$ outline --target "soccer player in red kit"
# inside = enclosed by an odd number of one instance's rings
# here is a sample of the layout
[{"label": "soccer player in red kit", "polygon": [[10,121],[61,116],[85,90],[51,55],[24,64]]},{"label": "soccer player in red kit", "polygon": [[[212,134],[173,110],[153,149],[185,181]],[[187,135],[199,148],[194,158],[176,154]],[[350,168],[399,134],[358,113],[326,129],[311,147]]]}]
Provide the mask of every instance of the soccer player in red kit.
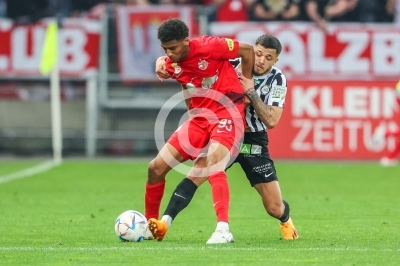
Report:
[{"label": "soccer player in red kit", "polygon": [[[251,79],[254,62],[254,50],[251,45],[242,43],[235,40],[210,36],[205,36],[189,39],[189,31],[187,25],[179,19],[168,19],[161,24],[158,30],[158,38],[167,56],[166,63],[166,69],[173,79],[177,80],[181,85],[189,112],[189,119],[180,127],[173,134],[155,158],[149,164],[145,198],[145,214],[149,222],[158,220],[159,210],[165,187],[165,176],[174,166],[189,159],[195,160],[202,154],[206,154],[206,168],[192,170],[196,171],[204,171],[197,176],[207,176],[212,189],[214,207],[217,217],[217,229],[206,243],[210,244],[227,243],[233,242],[233,237],[229,229],[228,211],[229,207],[229,190],[225,170],[232,155],[238,152],[235,148],[243,137],[244,131],[245,104],[244,93],[235,71],[230,64],[229,59],[241,57],[242,63],[242,75]],[[185,188],[190,191],[195,184],[189,182]],[[156,239],[161,238],[156,232],[152,232]]]}]

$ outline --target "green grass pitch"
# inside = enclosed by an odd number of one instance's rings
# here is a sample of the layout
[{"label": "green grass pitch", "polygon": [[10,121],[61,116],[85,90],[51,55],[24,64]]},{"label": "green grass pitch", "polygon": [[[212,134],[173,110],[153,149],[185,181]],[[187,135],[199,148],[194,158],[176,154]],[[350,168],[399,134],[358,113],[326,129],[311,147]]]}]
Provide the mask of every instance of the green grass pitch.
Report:
[{"label": "green grass pitch", "polygon": [[[114,232],[114,221],[119,214],[128,209],[133,209],[143,212],[144,185],[148,163],[131,161],[73,161],[68,160],[60,166],[41,174],[0,184],[0,265],[400,265],[400,167],[382,168],[376,163],[302,162],[275,162],[284,198],[291,204],[291,214],[300,236],[296,241],[282,241],[277,221],[266,214],[258,195],[248,182],[239,166],[232,167],[228,172],[231,191],[230,225],[236,243],[221,245],[206,245],[205,243],[215,229],[215,217],[212,205],[209,184],[205,183],[198,191],[188,208],[178,215],[163,242],[145,241],[138,243],[124,243],[118,240]],[[167,184],[162,206],[163,211],[171,193],[183,176],[172,171],[167,177]],[[29,162],[0,162],[0,176],[29,166]]]}]

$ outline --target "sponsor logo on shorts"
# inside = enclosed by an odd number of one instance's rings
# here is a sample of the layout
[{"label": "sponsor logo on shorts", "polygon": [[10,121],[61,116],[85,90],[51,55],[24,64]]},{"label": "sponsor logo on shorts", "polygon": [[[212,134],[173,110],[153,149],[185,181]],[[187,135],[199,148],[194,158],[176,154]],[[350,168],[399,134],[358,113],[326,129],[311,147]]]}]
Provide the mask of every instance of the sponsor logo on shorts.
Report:
[{"label": "sponsor logo on shorts", "polygon": [[240,147],[240,149],[239,153],[246,154],[250,154],[251,152],[251,144],[246,144],[242,143]]},{"label": "sponsor logo on shorts", "polygon": [[239,153],[244,154],[261,154],[262,150],[262,146],[258,145],[255,145],[242,143],[240,146]]},{"label": "sponsor logo on shorts", "polygon": [[265,176],[266,178],[272,175],[274,173],[272,172],[267,175],[266,173]]}]

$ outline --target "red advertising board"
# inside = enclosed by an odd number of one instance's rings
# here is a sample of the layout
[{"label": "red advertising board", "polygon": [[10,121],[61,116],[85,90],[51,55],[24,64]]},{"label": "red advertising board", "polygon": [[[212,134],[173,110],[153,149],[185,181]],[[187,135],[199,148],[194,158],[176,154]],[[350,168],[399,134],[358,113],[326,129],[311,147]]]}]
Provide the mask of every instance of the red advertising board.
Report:
[{"label": "red advertising board", "polygon": [[275,22],[259,23],[211,23],[210,34],[233,38],[253,45],[260,35],[267,33],[274,35],[279,39],[283,47],[277,67],[283,70],[287,77],[306,79],[329,79],[333,80],[355,78],[359,79],[372,80],[376,78],[391,80],[400,78],[400,28],[389,24],[330,24],[327,32],[323,32],[311,23],[279,23]]},{"label": "red advertising board", "polygon": [[117,6],[115,10],[116,12],[118,40],[118,47],[119,65],[121,78],[125,81],[130,81],[145,80],[156,81],[156,76],[154,70],[155,61],[160,56],[165,54],[157,37],[157,30],[161,22],[169,18],[173,17],[182,19],[188,26],[191,36],[197,32],[195,20],[195,11],[193,7],[187,6],[182,7],[172,6],[133,7]]},{"label": "red advertising board", "polygon": [[387,149],[394,146],[394,139],[390,139],[378,147],[373,148],[369,145],[372,135],[379,125],[389,128],[397,128],[400,123],[400,117],[395,98],[395,89],[396,81],[312,81],[289,80],[288,93],[282,117],[277,127],[268,132],[270,139],[270,148],[273,158],[304,159],[379,159]]},{"label": "red advertising board", "polygon": [[[23,75],[40,76],[39,69],[46,24],[46,20],[35,25],[15,25],[9,20],[0,20],[0,76],[19,76]],[[59,31],[59,66],[61,75],[66,76],[82,77],[93,74],[97,70],[99,53],[100,27],[100,22],[86,19],[65,19],[62,26]]]}]

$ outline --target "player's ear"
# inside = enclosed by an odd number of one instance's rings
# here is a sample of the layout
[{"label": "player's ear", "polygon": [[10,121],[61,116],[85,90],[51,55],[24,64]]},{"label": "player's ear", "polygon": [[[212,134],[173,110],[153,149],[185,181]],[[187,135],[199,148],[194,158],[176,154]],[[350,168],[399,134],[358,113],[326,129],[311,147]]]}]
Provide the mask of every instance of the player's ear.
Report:
[{"label": "player's ear", "polygon": [[186,37],[183,41],[185,45],[189,45],[189,37]]}]

